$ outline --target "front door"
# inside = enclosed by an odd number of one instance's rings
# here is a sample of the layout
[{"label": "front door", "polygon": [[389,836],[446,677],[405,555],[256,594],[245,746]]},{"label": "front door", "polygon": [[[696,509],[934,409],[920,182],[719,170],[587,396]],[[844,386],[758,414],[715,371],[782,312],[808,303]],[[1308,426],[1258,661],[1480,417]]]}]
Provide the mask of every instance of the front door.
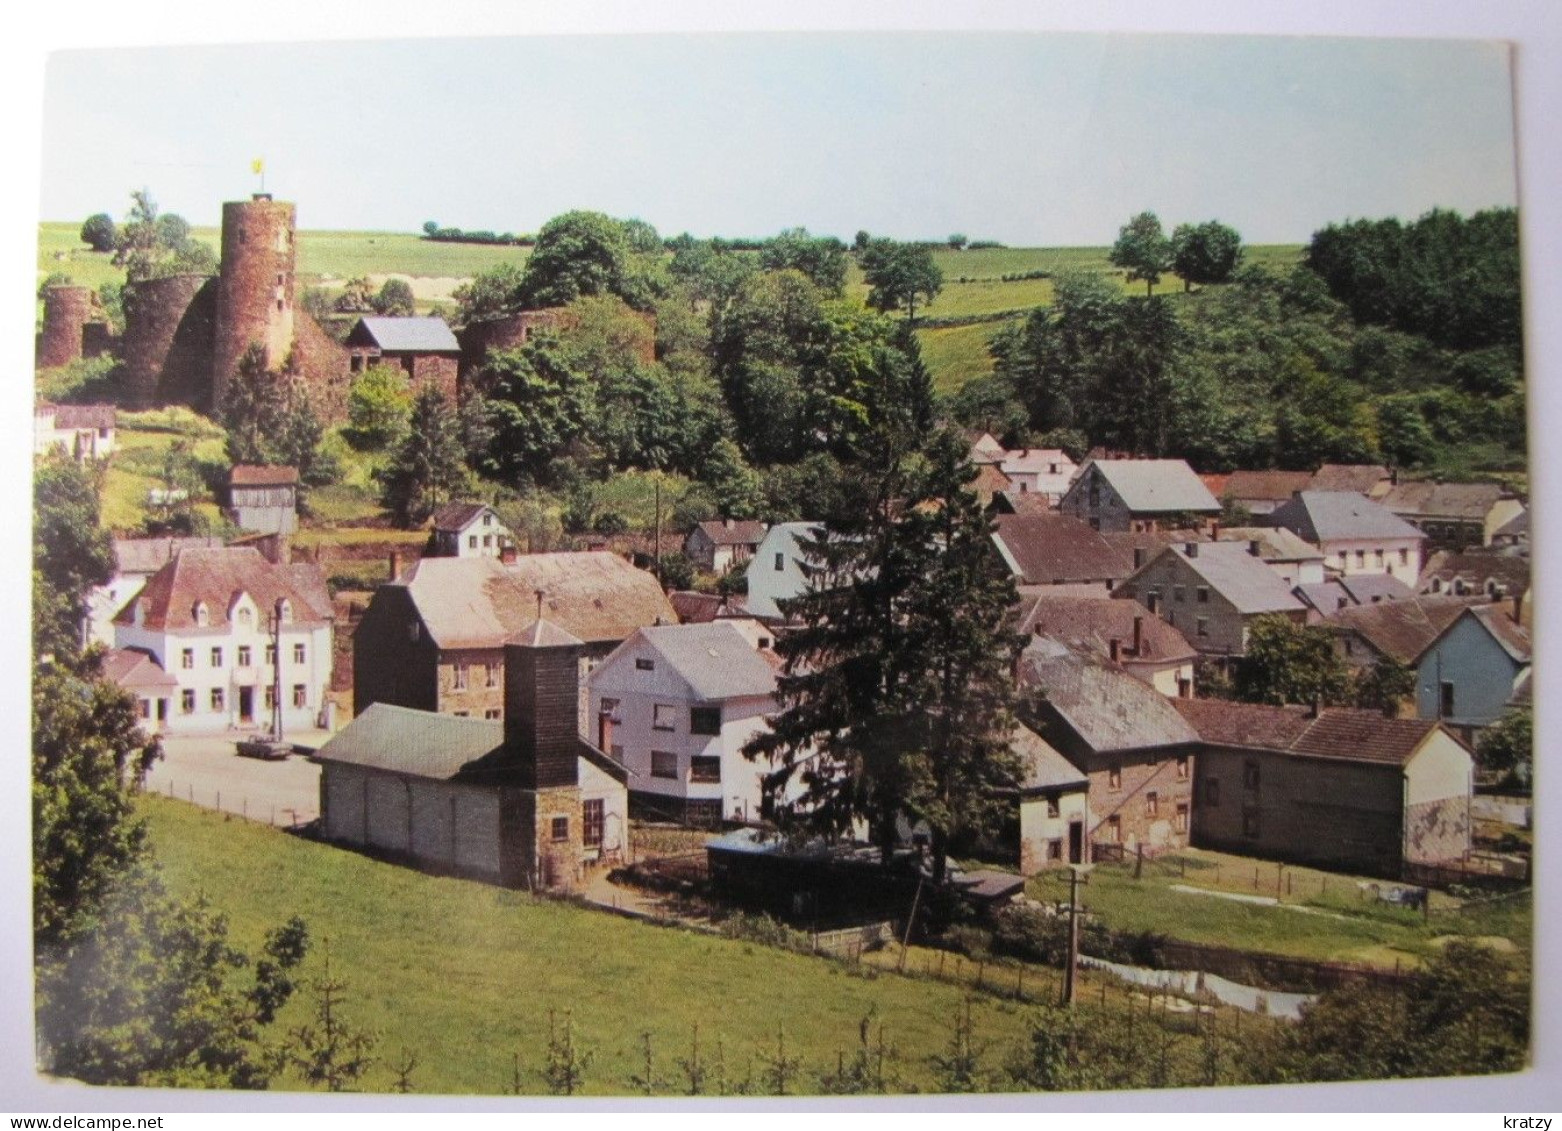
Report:
[{"label": "front door", "polygon": [[239,690],[239,716],[241,724],[252,723],[254,714],[254,689],[250,686],[241,686]]},{"label": "front door", "polygon": [[1084,830],[1083,821],[1075,820],[1069,823],[1069,852],[1068,861],[1072,864],[1080,864],[1085,862],[1083,858]]}]

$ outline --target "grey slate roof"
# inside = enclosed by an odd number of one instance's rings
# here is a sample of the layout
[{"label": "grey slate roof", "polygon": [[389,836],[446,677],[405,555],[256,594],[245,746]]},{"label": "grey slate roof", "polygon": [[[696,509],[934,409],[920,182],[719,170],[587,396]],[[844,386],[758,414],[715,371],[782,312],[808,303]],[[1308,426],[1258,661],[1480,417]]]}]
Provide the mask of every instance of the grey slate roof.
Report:
[{"label": "grey slate roof", "polygon": [[1196,742],[1198,736],[1165,696],[1120,668],[1079,653],[1052,639],[1035,637],[1019,657],[1019,684],[1042,690],[1049,706],[1080,739],[1096,752],[1136,750]]},{"label": "grey slate roof", "polygon": [[441,317],[391,317],[370,316],[360,318],[359,327],[383,352],[459,353],[460,346],[452,331]]},{"label": "grey slate roof", "polygon": [[1259,558],[1250,553],[1246,542],[1216,542],[1197,544],[1195,556],[1190,557],[1185,547],[1172,547],[1162,553],[1175,553],[1215,591],[1222,595],[1243,615],[1301,611],[1303,606],[1279,575]]},{"label": "grey slate roof", "polygon": [[[1137,513],[1166,513],[1186,511],[1218,513],[1222,507],[1183,459],[1145,459],[1141,460],[1098,460],[1093,463],[1130,511]],[[1083,481],[1088,468],[1083,470],[1078,481]]]},{"label": "grey slate roof", "polygon": [[1343,608],[1409,599],[1416,595],[1409,587],[1389,574],[1344,576],[1298,586],[1293,592],[1304,602],[1326,615]]},{"label": "grey slate roof", "polygon": [[1271,517],[1275,525],[1288,528],[1307,541],[1317,544],[1327,541],[1361,539],[1421,539],[1425,536],[1413,526],[1384,507],[1355,492],[1305,491],[1276,509]]},{"label": "grey slate roof", "polygon": [[1088,777],[1031,729],[1023,724],[1016,724],[1011,735],[1011,748],[1019,757],[1022,768],[1019,788],[1021,793],[1037,792],[1050,789],[1084,787],[1088,785]]},{"label": "grey slate roof", "polygon": [[[729,622],[716,621],[705,624],[661,626],[641,629],[636,636],[655,651],[674,672],[687,683],[694,694],[703,701],[714,701],[737,697],[774,694],[776,670],[749,642],[742,632]],[[624,647],[635,642],[633,636]]]},{"label": "grey slate roof", "polygon": [[1222,542],[1259,542],[1259,558],[1265,561],[1296,562],[1305,561],[1322,561],[1325,557],[1317,548],[1304,541],[1293,532],[1282,527],[1222,527],[1216,540]]},{"label": "grey slate roof", "polygon": [[1399,515],[1432,518],[1455,518],[1470,521],[1483,521],[1494,506],[1509,493],[1499,485],[1491,483],[1439,483],[1427,481],[1401,482],[1389,490],[1381,499],[1382,505]]},{"label": "grey slate roof", "polygon": [[153,538],[114,539],[113,548],[117,571],[121,574],[151,574],[161,568],[179,552],[188,549],[220,549],[224,544],[221,538],[190,536]]},{"label": "grey slate roof", "polygon": [[376,702],[320,747],[313,759],[368,767],[434,779],[493,779],[503,754],[503,722],[422,711]]}]

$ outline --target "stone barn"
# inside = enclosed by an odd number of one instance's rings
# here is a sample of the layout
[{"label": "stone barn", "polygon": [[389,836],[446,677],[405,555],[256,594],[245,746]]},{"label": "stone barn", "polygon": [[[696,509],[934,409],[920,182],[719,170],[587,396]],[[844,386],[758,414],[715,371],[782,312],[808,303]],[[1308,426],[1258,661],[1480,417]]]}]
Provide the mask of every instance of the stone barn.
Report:
[{"label": "stone barn", "polygon": [[452,405],[456,403],[460,345],[445,321],[437,317],[362,317],[356,323],[345,341],[351,372],[356,374],[376,365],[394,366],[403,370],[414,389],[426,383],[435,384]]},{"label": "stone barn", "polygon": [[504,722],[458,717],[376,703],[319,749],[321,832],[326,840],[368,849],[430,870],[466,875],[512,887],[570,889],[578,886],[588,868],[626,860],[629,852],[627,769],[579,735],[576,706],[582,642],[548,621],[538,619],[517,632],[506,645]]}]

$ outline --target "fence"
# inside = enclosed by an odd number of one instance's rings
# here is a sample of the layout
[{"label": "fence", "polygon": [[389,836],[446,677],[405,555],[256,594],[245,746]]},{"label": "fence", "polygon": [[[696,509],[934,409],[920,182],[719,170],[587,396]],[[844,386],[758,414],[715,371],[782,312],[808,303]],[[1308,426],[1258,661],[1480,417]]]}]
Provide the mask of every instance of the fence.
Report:
[{"label": "fence", "polygon": [[181,800],[246,820],[294,830],[304,827],[317,819],[317,813],[288,806],[280,806],[270,800],[252,800],[246,795],[229,789],[225,802],[223,790],[203,788],[199,789],[192,783],[178,783],[170,779],[153,787],[146,787],[145,792],[177,800]]}]

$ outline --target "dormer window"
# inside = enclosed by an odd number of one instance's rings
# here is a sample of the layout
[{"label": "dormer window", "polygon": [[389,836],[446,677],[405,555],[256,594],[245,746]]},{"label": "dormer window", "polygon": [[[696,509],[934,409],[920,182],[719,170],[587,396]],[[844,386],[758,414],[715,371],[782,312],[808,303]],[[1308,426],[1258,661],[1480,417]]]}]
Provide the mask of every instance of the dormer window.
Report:
[{"label": "dormer window", "polygon": [[283,623],[289,623],[293,620],[291,602],[284,598],[279,603],[277,607],[279,620]]},{"label": "dormer window", "polygon": [[204,627],[209,625],[210,621],[209,609],[204,601],[197,601],[194,605],[192,611],[192,616],[197,627]]},{"label": "dormer window", "polygon": [[253,611],[247,607],[241,607],[237,613],[237,623],[242,627],[248,628],[253,626]]}]

